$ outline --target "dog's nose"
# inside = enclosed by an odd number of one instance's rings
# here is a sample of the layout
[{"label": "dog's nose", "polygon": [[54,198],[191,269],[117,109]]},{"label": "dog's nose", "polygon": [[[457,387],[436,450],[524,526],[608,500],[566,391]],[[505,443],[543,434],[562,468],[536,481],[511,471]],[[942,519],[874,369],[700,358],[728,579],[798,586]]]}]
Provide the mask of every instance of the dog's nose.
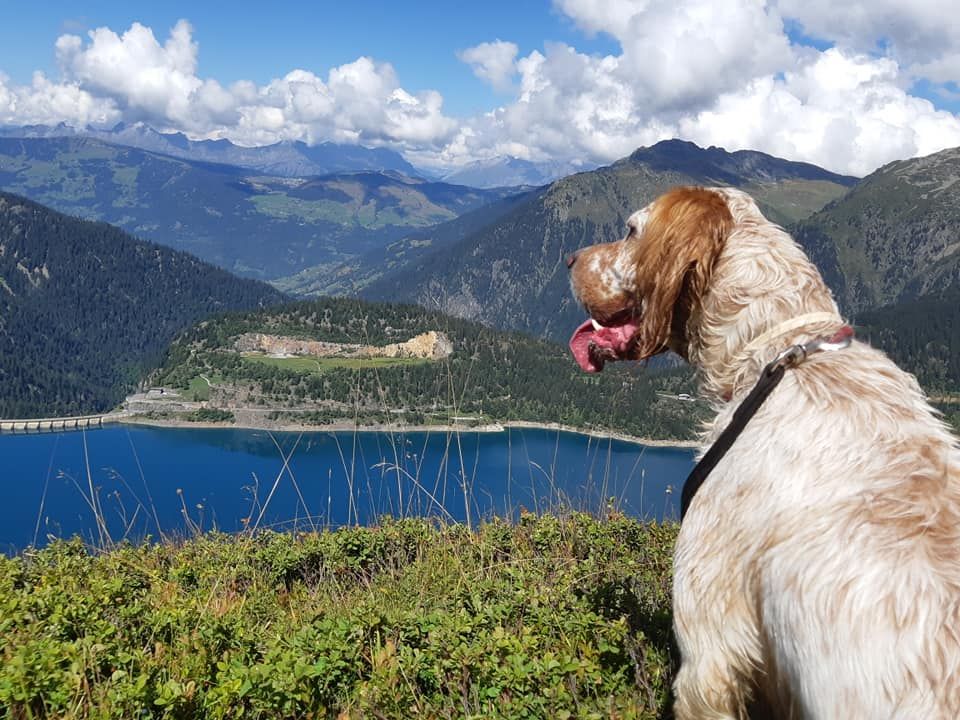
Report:
[{"label": "dog's nose", "polygon": [[568,255],[566,259],[566,264],[568,268],[572,268],[572,267],[576,261],[580,251],[575,251]]}]

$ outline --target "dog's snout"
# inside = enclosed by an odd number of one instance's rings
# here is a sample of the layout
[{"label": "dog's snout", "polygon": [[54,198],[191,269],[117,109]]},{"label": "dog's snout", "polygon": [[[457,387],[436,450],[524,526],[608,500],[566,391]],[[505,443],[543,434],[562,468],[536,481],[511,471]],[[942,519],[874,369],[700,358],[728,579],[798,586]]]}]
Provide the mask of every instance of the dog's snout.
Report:
[{"label": "dog's snout", "polygon": [[566,260],[566,264],[568,268],[572,268],[576,261],[580,252],[579,250],[571,253],[567,256]]}]

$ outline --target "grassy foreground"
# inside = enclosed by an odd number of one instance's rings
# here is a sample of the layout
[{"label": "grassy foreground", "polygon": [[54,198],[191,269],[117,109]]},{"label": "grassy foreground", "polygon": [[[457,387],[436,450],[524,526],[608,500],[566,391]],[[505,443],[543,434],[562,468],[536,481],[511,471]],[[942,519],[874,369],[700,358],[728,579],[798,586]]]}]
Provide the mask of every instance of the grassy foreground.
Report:
[{"label": "grassy foreground", "polygon": [[669,589],[675,526],[642,523],[616,515],[604,521],[577,513],[564,517],[524,515],[517,524],[491,520],[472,533],[460,525],[438,525],[422,520],[386,521],[378,528],[355,528],[312,534],[202,535],[180,543],[128,546],[93,554],[78,540],[56,542],[48,548],[0,560],[0,712],[7,718],[61,717],[74,718],[656,718],[666,716],[671,675]]}]

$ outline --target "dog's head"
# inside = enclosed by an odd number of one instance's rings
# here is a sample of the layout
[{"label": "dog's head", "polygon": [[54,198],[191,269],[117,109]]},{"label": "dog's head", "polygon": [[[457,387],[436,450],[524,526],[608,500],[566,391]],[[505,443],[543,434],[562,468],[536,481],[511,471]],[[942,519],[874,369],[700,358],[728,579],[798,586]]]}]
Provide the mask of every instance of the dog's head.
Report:
[{"label": "dog's head", "polygon": [[628,235],[621,241],[587,247],[568,258],[573,291],[584,305],[591,318],[576,330],[570,341],[570,348],[579,365],[588,372],[599,372],[607,360],[631,359],[641,360],[670,349],[686,358],[689,340],[687,326],[708,286],[713,267],[734,221],[726,200],[719,191],[685,186],[668,192],[628,219]]}]

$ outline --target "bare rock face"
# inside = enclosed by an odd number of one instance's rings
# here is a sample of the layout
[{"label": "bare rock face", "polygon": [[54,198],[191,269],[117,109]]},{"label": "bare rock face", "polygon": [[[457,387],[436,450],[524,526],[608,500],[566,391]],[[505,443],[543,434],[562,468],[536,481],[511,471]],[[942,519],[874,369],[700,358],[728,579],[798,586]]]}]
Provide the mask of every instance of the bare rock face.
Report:
[{"label": "bare rock face", "polygon": [[357,358],[413,358],[437,360],[448,357],[453,352],[453,344],[443,332],[429,331],[404,342],[378,346],[305,340],[296,338],[255,333],[245,333],[237,338],[234,347],[238,352],[258,352],[278,357],[295,356]]},{"label": "bare rock face", "polygon": [[351,352],[361,347],[360,345],[351,345],[318,341],[312,341],[289,337],[264,334],[260,333],[245,333],[237,338],[234,348],[240,352],[257,352],[277,357],[298,356],[333,357],[352,357]]},{"label": "bare rock face", "polygon": [[453,348],[452,343],[445,334],[435,331],[429,331],[413,338],[403,343],[391,344],[382,347],[370,346],[364,346],[359,349],[357,357],[390,357],[431,359],[436,360],[448,357],[452,352]]}]

